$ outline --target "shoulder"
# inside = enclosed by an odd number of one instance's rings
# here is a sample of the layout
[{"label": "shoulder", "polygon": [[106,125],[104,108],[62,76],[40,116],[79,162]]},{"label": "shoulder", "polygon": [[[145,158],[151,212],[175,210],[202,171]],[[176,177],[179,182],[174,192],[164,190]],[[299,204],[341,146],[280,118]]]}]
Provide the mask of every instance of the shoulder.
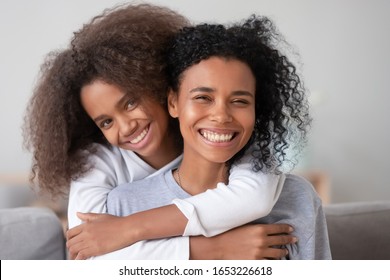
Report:
[{"label": "shoulder", "polygon": [[121,216],[133,214],[132,213],[158,207],[169,204],[175,197],[168,188],[164,179],[164,174],[160,174],[155,176],[146,178],[141,180],[134,181],[130,183],[122,184],[117,187],[110,192],[109,193],[107,199],[107,205],[108,213]]},{"label": "shoulder", "polygon": [[297,196],[305,197],[308,199],[314,200],[318,200],[320,198],[319,197],[312,184],[306,179],[298,175],[291,174],[287,174],[283,189],[284,191],[290,193],[294,193],[296,197]]},{"label": "shoulder", "polygon": [[307,214],[310,215],[313,213],[317,213],[318,209],[321,207],[322,203],[318,195],[313,186],[309,181],[302,177],[297,175],[291,174],[287,174],[285,182],[279,198],[276,204],[276,208],[281,209],[288,210],[299,213],[304,216]]},{"label": "shoulder", "polygon": [[109,194],[108,198],[114,198],[112,197],[118,198],[130,195],[131,194],[137,194],[141,193],[145,195],[148,193],[155,193],[162,186],[161,182],[164,182],[164,174],[162,173],[155,176],[148,177],[138,180],[121,184],[112,190]]},{"label": "shoulder", "polygon": [[110,173],[112,176],[116,177],[116,185],[122,184],[127,182],[141,179],[156,171],[150,166],[134,153],[134,152],[126,150],[110,145],[94,144],[89,152],[88,160],[90,165],[90,172],[101,171]]},{"label": "shoulder", "polygon": [[89,151],[85,151],[88,155],[90,163],[94,163],[102,161],[108,163],[114,161],[119,161],[117,160],[123,157],[123,155],[119,148],[115,147],[111,145],[106,145],[95,143],[94,143]]},{"label": "shoulder", "polygon": [[100,181],[102,183],[108,179],[106,178],[111,178],[114,180],[109,184],[118,184],[116,181],[117,174],[118,164],[120,165],[123,160],[120,152],[117,148],[94,143],[92,147],[87,150],[83,151],[88,159],[87,165],[87,172],[81,176],[72,180],[72,184],[79,182],[94,182],[94,184]]},{"label": "shoulder", "polygon": [[111,145],[105,145],[97,143],[94,143],[89,150],[83,152],[87,153],[90,161],[93,162],[97,161],[102,160],[106,162],[117,162],[121,160],[129,160],[137,162],[138,161],[143,162],[143,160],[138,157],[134,152],[127,150],[122,149],[118,147]]}]

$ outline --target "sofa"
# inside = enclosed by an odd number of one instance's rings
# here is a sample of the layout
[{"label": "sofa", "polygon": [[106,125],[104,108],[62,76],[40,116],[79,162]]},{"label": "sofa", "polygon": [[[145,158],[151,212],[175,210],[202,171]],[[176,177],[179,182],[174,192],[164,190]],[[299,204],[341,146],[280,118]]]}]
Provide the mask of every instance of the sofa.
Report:
[{"label": "sofa", "polygon": [[19,207],[13,208],[0,209],[0,260],[61,260],[67,258],[67,252],[65,244],[65,239],[64,230],[61,221],[52,209],[40,207]]},{"label": "sofa", "polygon": [[390,260],[390,200],[388,201],[354,202],[325,205],[324,209],[326,216],[332,255],[333,259],[338,260]]},{"label": "sofa", "polygon": [[[374,201],[372,202],[360,202],[331,204],[324,206],[327,222],[333,260],[371,260],[390,259],[390,218],[390,201]],[[66,259],[67,254],[65,245],[64,230],[63,224],[56,213],[52,209],[43,207],[19,207],[15,208],[0,209],[0,259],[52,259]]]}]

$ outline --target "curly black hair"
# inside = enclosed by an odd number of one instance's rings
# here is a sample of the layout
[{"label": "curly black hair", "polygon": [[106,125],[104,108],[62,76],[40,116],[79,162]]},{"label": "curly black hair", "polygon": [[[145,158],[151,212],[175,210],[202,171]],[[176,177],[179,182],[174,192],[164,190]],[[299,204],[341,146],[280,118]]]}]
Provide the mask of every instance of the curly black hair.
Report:
[{"label": "curly black hair", "polygon": [[95,17],[75,33],[68,48],[50,53],[43,64],[37,84],[26,111],[23,129],[25,146],[33,152],[33,157],[31,181],[39,185],[40,190],[48,192],[54,196],[67,193],[71,181],[84,174],[89,168],[88,155],[95,152],[93,143],[109,145],[99,129],[86,113],[80,103],[80,92],[82,87],[98,80],[117,86],[124,92],[135,98],[151,97],[157,99],[164,107],[168,87],[164,73],[165,63],[164,51],[169,40],[179,30],[189,24],[186,18],[167,8],[145,4],[123,4],[107,10]]},{"label": "curly black hair", "polygon": [[175,37],[167,50],[167,78],[170,86],[174,92],[178,92],[184,72],[189,67],[213,56],[239,60],[247,64],[254,74],[256,81],[256,89],[255,108],[256,118],[254,131],[248,144],[235,156],[227,163],[230,164],[239,159],[249,147],[253,145],[253,167],[255,171],[274,172],[279,173],[285,161],[289,160],[286,151],[289,147],[302,148],[306,142],[307,134],[311,121],[309,114],[309,107],[304,88],[300,78],[296,72],[296,68],[277,47],[278,43],[283,42],[283,38],[277,31],[270,19],[254,15],[243,22],[226,26],[218,24],[202,24],[195,26],[183,28]]}]

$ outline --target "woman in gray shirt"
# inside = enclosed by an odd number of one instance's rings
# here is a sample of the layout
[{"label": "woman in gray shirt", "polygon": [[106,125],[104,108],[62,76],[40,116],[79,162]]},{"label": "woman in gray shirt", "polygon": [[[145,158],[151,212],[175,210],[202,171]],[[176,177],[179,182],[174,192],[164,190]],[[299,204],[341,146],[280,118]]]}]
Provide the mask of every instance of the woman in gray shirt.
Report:
[{"label": "woman in gray shirt", "polygon": [[[308,126],[310,122],[306,97],[295,68],[275,46],[277,36],[272,24],[267,18],[253,16],[243,23],[230,26],[204,24],[193,27],[185,28],[175,36],[168,51],[168,60],[167,74],[171,90],[168,97],[168,106],[171,116],[178,119],[184,144],[183,160],[177,168],[156,176],[117,187],[109,194],[107,205],[109,213],[116,215],[128,215],[136,212],[169,204],[176,198],[183,198],[204,192],[212,188],[219,182],[227,183],[230,168],[251,146],[254,170],[278,172],[285,159],[285,149],[290,146],[289,140],[294,139],[300,144],[305,139]],[[309,182],[297,176],[288,174],[276,205],[268,216],[258,219],[253,223],[286,223],[292,226],[298,242],[286,246],[289,252],[286,259],[331,259],[325,219],[320,199]],[[213,205],[208,206],[213,212]]]}]

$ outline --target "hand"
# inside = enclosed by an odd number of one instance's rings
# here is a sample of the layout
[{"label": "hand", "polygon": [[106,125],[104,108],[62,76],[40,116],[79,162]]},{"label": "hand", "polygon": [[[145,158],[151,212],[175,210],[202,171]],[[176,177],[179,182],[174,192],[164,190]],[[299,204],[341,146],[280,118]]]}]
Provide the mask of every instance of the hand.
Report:
[{"label": "hand", "polygon": [[227,232],[219,236],[219,244],[222,252],[221,259],[280,259],[284,257],[288,254],[288,250],[279,246],[281,246],[297,242],[297,238],[289,234],[293,231],[292,227],[286,224],[257,224],[253,225],[248,225],[237,228]]},{"label": "hand", "polygon": [[132,243],[125,234],[127,226],[126,225],[123,217],[119,217],[107,214],[81,213],[77,213],[77,215],[84,223],[67,231],[67,247],[69,251],[69,258],[79,260],[108,253],[125,247],[131,245]]},{"label": "hand", "polygon": [[[252,224],[239,227],[209,239],[210,240],[192,240],[204,245],[194,244],[196,246],[191,246],[191,258],[195,258],[234,259],[251,259],[255,260],[262,259],[280,259],[286,256],[288,253],[287,249],[283,248],[279,248],[279,246],[295,243],[297,239],[289,233],[293,231],[292,227],[286,224]],[[195,256],[202,249],[206,250],[201,255]],[[210,254],[206,256],[203,254]]]}]

